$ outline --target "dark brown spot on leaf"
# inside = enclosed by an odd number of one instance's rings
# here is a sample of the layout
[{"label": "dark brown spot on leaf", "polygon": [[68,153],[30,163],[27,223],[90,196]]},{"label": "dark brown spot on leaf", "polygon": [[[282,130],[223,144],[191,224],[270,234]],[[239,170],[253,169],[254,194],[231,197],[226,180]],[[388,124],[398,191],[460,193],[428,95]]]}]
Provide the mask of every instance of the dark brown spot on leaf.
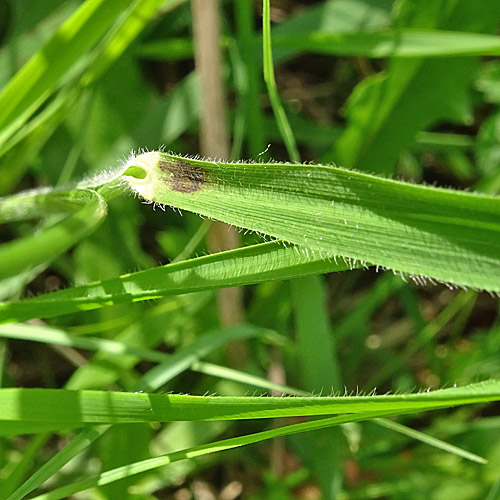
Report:
[{"label": "dark brown spot on leaf", "polygon": [[169,185],[172,190],[182,193],[193,193],[199,191],[206,181],[206,172],[202,167],[191,164],[187,162],[176,160],[168,161],[160,160],[158,164],[159,168],[165,173],[164,181]]}]

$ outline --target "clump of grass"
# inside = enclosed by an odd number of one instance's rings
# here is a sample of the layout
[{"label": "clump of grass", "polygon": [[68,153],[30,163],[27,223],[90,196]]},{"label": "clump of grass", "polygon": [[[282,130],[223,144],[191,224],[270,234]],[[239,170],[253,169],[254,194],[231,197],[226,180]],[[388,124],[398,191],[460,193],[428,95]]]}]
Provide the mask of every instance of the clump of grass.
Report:
[{"label": "clump of grass", "polygon": [[[74,12],[42,5],[23,21],[13,8],[13,31],[0,56],[13,57],[17,44],[28,52],[35,33],[51,33],[53,21],[61,26],[9,80],[0,94],[0,220],[10,224],[0,250],[0,423],[4,457],[0,461],[0,498],[60,499],[94,487],[104,498],[162,498],[162,490],[204,475],[212,464],[207,456],[232,449],[217,460],[241,462],[247,470],[262,459],[255,446],[242,453],[237,448],[287,436],[287,448],[274,447],[271,479],[252,486],[260,497],[294,498],[291,490],[309,480],[318,485],[324,498],[421,496],[432,490],[436,498],[495,497],[498,491],[498,446],[490,431],[499,425],[490,403],[500,400],[497,303],[499,288],[500,201],[495,195],[499,179],[492,166],[493,150],[486,147],[497,115],[483,121],[479,137],[437,132],[416,135],[437,120],[467,121],[472,104],[466,97],[481,55],[497,55],[500,45],[492,19],[500,7],[479,4],[470,10],[463,1],[437,11],[409,1],[398,10],[363,2],[329,2],[305,9],[271,31],[270,0],[263,0],[263,75],[275,121],[259,108],[260,76],[252,59],[259,44],[250,2],[236,2],[234,31],[228,21],[224,40],[234,74],[236,128],[233,151],[245,150],[258,162],[203,159],[192,155],[199,100],[195,74],[185,76],[167,96],[158,96],[142,78],[145,73],[135,58],[166,59],[172,69],[193,56],[191,40],[184,37],[190,10],[184,2],[87,0]],[[321,125],[281,101],[270,44],[279,63],[303,53],[357,56],[351,60],[329,59],[346,94],[345,123]],[[245,247],[208,256],[201,240],[207,226],[193,213],[247,230]],[[212,290],[253,284],[246,297],[246,324],[219,327]],[[394,174],[394,164],[417,181],[427,177],[419,158],[444,171],[453,184],[468,184],[474,192],[398,181],[368,172]],[[478,75],[484,102],[496,107],[497,66],[490,62]],[[246,341],[252,356],[245,366],[230,366],[223,350],[233,341]],[[293,453],[303,469],[281,481],[279,467]],[[110,160],[140,147],[149,148],[108,171]],[[153,212],[145,203],[182,211],[183,219],[173,212]],[[265,155],[278,155],[281,143],[287,156],[270,162]],[[347,22],[340,30],[336,20],[345,9]],[[294,397],[255,397],[265,391]],[[148,26],[150,30],[136,46],[133,41]],[[481,171],[470,161],[474,146]],[[393,270],[378,275],[360,268]],[[285,417],[308,418],[300,423],[284,421]],[[388,58],[385,66],[365,58]],[[333,158],[349,169],[328,165]],[[160,70],[152,78],[162,87]],[[299,164],[300,156],[318,160]],[[491,295],[453,288],[490,291]],[[365,76],[357,86],[354,73]],[[269,418],[280,423],[269,430]]]}]

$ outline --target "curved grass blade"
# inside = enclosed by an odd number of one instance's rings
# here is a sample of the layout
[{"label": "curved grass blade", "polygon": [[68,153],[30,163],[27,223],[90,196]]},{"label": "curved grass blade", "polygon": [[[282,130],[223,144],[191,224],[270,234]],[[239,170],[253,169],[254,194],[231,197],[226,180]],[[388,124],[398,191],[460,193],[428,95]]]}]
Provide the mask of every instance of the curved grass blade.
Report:
[{"label": "curved grass blade", "polygon": [[223,451],[263,441],[268,439],[327,428],[351,422],[357,422],[379,417],[390,416],[390,411],[375,411],[364,414],[339,416],[295,424],[252,434],[223,440],[175,452],[162,456],[123,466],[57,489],[33,498],[32,500],[56,500],[68,497],[73,494],[93,487],[100,486],[143,472],[157,468],[181,460],[198,457],[211,453]]},{"label": "curved grass blade", "polygon": [[55,192],[47,194],[33,193],[28,193],[0,199],[0,222],[38,217],[50,214],[71,214],[38,234],[31,235],[0,246],[0,279],[6,278],[36,267],[52,260],[84,237],[91,233],[103,220],[107,213],[107,204],[103,197],[95,191],[89,190],[76,190],[63,192]]},{"label": "curved grass blade", "polygon": [[422,393],[401,395],[325,397],[214,397],[167,394],[128,393],[98,391],[76,391],[57,389],[36,389],[14,388],[0,389],[0,433],[5,435],[20,432],[27,433],[44,429],[58,430],[81,427],[90,424],[109,424],[149,422],[162,422],[188,420],[230,420],[322,415],[345,413],[387,412],[416,412],[467,404],[496,401],[500,401],[500,381],[492,380],[466,386]]},{"label": "curved grass blade", "polygon": [[373,421],[379,425],[400,433],[409,437],[420,441],[449,453],[451,453],[476,463],[485,464],[489,462],[485,459],[475,454],[448,443],[429,435],[400,424],[387,419],[377,418]]},{"label": "curved grass blade", "polygon": [[175,452],[159,457],[146,460],[114,469],[38,496],[31,500],[56,500],[67,497],[80,491],[110,483],[140,473],[173,463],[182,460],[206,455],[210,453],[224,451],[243,446],[282,436],[291,435],[312,430],[322,429],[348,422],[365,420],[381,414],[377,412],[361,416],[351,416],[353,415],[335,417],[292,425],[239,437],[227,439]]},{"label": "curved grass blade", "polygon": [[156,363],[161,363],[171,359],[170,355],[156,350],[139,348],[118,341],[94,337],[73,335],[59,329],[37,325],[23,324],[10,324],[0,326],[0,337],[7,338],[52,344],[90,350],[115,355],[132,355],[136,356],[140,359],[150,361]]},{"label": "curved grass blade", "polygon": [[[4,327],[2,333],[12,338],[49,342],[95,350],[103,350],[110,353],[133,354],[143,359],[162,363],[155,368],[146,373],[138,382],[136,389],[140,391],[140,387],[147,387],[151,390],[157,390],[160,386],[173,378],[199,359],[233,339],[249,337],[260,333],[260,329],[244,326],[217,330],[198,339],[192,344],[172,355],[151,350],[134,348],[123,343],[104,339],[98,339],[80,338],[52,328],[46,328],[30,325],[11,325]],[[57,472],[72,458],[84,450],[97,438],[107,430],[109,426],[92,427],[84,429],[63,449],[55,455],[39,469],[21,486],[7,500],[19,500],[38,487]]]},{"label": "curved grass blade", "polygon": [[[273,383],[263,378],[245,373],[237,370],[200,361],[197,361],[191,365],[190,369],[194,371],[239,382],[247,385],[264,388],[270,390],[281,392],[285,395],[308,396],[311,394],[294,388]],[[448,452],[477,463],[487,463],[487,460],[475,454],[419,431],[410,428],[404,425],[382,418],[372,420],[377,424],[385,427],[442,450]]]},{"label": "curved grass blade", "polygon": [[147,372],[140,380],[136,387],[136,391],[151,391],[155,390],[163,385],[173,378],[189,368],[191,364],[223,345],[236,340],[248,339],[257,336],[263,329],[244,325],[241,325],[214,331],[206,334],[199,338],[192,344],[171,355],[161,363]]},{"label": "curved grass blade", "polygon": [[269,242],[176,263],[125,275],[118,278],[59,291],[23,301],[0,303],[0,323],[24,321],[28,319],[40,317],[47,318],[78,311],[94,309],[115,304],[159,298],[170,295],[257,283],[270,280],[280,280],[300,276],[347,270],[353,267],[341,258],[338,262],[323,259],[319,254],[305,249],[286,247],[276,242]]},{"label": "curved grass blade", "polygon": [[142,360],[146,360],[159,364],[143,375],[135,387],[135,391],[151,391],[156,390],[164,384],[187,369],[201,358],[225,344],[235,340],[247,339],[257,336],[265,331],[261,328],[243,325],[220,329],[205,334],[188,346],[173,354],[168,354],[151,349],[139,348],[114,340],[71,335],[62,330],[38,325],[20,324],[0,325],[0,337],[18,339],[92,350],[117,355],[133,355]]},{"label": "curved grass blade", "polygon": [[55,474],[73,458],[86,449],[110,427],[107,426],[93,426],[84,429],[67,445],[55,455],[39,469],[32,474],[25,482],[8,497],[7,500],[21,500]]},{"label": "curved grass blade", "polygon": [[187,210],[237,226],[262,233],[330,255],[340,255],[362,263],[367,262],[408,274],[417,281],[422,275],[438,281],[500,292],[500,198],[427,186],[414,185],[330,166],[280,163],[258,164],[229,163],[192,159],[159,152],[145,153],[129,161],[125,176],[133,190],[147,200]]},{"label": "curved grass blade", "polygon": [[[300,396],[309,396],[310,394],[293,388],[276,384],[262,378],[229,368],[197,360],[206,354],[205,344],[211,351],[223,343],[237,337],[218,332],[213,332],[214,341],[207,342],[208,337],[204,336],[191,346],[179,352],[179,356],[166,354],[155,350],[135,348],[124,343],[105,339],[84,337],[80,337],[52,328],[23,324],[17,325],[5,325],[0,327],[0,336],[10,338],[55,344],[87,349],[114,354],[132,354],[149,361],[164,363],[161,369],[163,376],[167,375],[169,380],[187,368],[202,373],[252,386],[281,392],[285,394]],[[383,419],[376,419],[376,423],[401,433],[435,447],[478,463],[487,463],[483,458],[421,432],[409,428],[403,425]],[[138,387],[157,386],[165,382],[159,377],[154,377],[154,381],[160,384],[151,384],[147,373],[139,382]]]},{"label": "curved grass blade", "polygon": [[284,142],[290,159],[295,162],[299,162],[300,158],[295,139],[288,119],[281,103],[275,79],[274,69],[272,55],[270,15],[270,0],[263,0],[263,60],[264,58],[263,72],[269,97],[279,130]]}]

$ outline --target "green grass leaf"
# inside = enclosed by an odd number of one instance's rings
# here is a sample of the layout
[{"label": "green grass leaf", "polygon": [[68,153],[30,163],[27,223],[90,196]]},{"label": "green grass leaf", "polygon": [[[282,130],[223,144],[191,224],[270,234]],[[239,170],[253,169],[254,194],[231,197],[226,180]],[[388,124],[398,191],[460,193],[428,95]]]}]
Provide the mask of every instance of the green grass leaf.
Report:
[{"label": "green grass leaf", "polygon": [[19,302],[8,302],[0,303],[0,322],[16,322],[38,317],[47,318],[78,311],[95,309],[115,304],[140,301],[172,295],[262,282],[272,280],[288,279],[294,277],[329,272],[342,271],[350,268],[350,264],[341,259],[336,260],[325,260],[307,250],[291,247],[287,247],[275,242],[271,242],[193,259],[126,275],[113,279],[60,291]]},{"label": "green grass leaf", "polygon": [[300,161],[300,157],[292,130],[281,103],[275,79],[272,55],[270,19],[270,0],[263,0],[263,48],[264,70],[264,79],[266,83],[268,94],[280,133],[286,146],[289,157],[292,161],[296,162]]},{"label": "green grass leaf", "polygon": [[39,432],[39,428],[57,430],[81,427],[88,424],[108,424],[194,420],[229,420],[252,419],[298,416],[315,416],[349,413],[355,414],[381,412],[395,413],[416,412],[467,404],[496,401],[500,400],[500,381],[492,380],[459,388],[452,388],[414,394],[374,396],[310,397],[242,397],[192,396],[172,394],[157,394],[55,389],[36,389],[14,388],[0,389],[0,406],[2,410],[0,425],[0,434]]},{"label": "green grass leaf", "polygon": [[55,192],[50,194],[28,193],[12,197],[0,199],[0,222],[37,217],[50,214],[71,213],[60,221],[40,232],[0,246],[0,280],[37,267],[54,259],[81,239],[91,233],[103,220],[107,213],[107,205],[104,199],[95,191],[82,189],[65,192]]},{"label": "green grass leaf", "polygon": [[24,481],[22,485],[9,496],[7,500],[21,500],[32,491],[38,487],[51,477],[59,472],[63,466],[67,464],[72,459],[84,450],[105,432],[109,426],[93,426],[84,429],[69,443],[40,468]]},{"label": "green grass leaf", "polygon": [[[320,277],[316,276],[291,281],[292,297],[295,315],[297,352],[300,387],[309,391],[321,394],[323,390],[327,391],[331,390],[340,391],[342,384],[339,364],[329,322],[329,312],[327,308],[326,289],[324,282]],[[342,480],[342,469],[341,448],[343,441],[340,429],[332,427],[324,430],[321,434],[316,434],[309,436],[302,434],[294,436],[293,442],[303,460],[311,467],[324,493],[325,499],[335,499],[340,491]]]},{"label": "green grass leaf", "polygon": [[[228,342],[237,338],[244,338],[259,333],[259,329],[231,329],[224,331],[218,331],[205,335],[191,345],[172,355],[149,349],[136,348],[125,343],[106,339],[76,336],[54,328],[23,324],[0,326],[0,336],[10,338],[54,344],[93,350],[110,354],[132,354],[143,360],[162,363],[143,376],[137,387],[149,387],[149,391],[156,388],[188,368],[197,372],[239,382],[243,384],[278,391],[295,396],[308,396],[309,394],[303,391],[273,383],[265,379],[236,370],[199,361],[200,357]],[[385,419],[376,419],[376,423],[443,450],[479,463],[487,463],[484,459],[426,434]],[[44,468],[46,474],[50,474],[59,469],[59,465],[79,450],[80,436],[77,436],[68,449],[64,449],[61,457],[55,458],[52,465]],[[332,388],[332,384],[318,384],[311,387]],[[322,366],[325,373],[330,372],[330,365]],[[82,431],[82,438],[86,438],[86,431]],[[155,372],[160,373],[160,377],[156,376]],[[322,442],[327,437],[323,435]],[[26,485],[33,484],[31,480]]]},{"label": "green grass leaf", "polygon": [[[344,256],[356,262],[370,263],[410,275],[418,282],[422,276],[448,283],[500,292],[500,258],[498,252],[500,241],[500,199],[482,195],[393,181],[335,167],[293,164],[241,164],[196,160],[163,153],[147,153],[129,161],[129,184],[134,191],[147,200],[187,210],[237,226],[269,235],[305,247],[324,256]],[[137,176],[134,169],[143,169]]]},{"label": "green grass leaf", "polygon": [[380,415],[380,412],[373,412],[363,415],[334,417],[297,424],[290,425],[270,430],[239,437],[227,439],[170,453],[163,456],[145,460],[113,469],[100,474],[56,489],[52,491],[32,498],[32,500],[58,500],[87,489],[112,483],[139,473],[158,468],[178,461],[202,456],[212,453],[224,451],[278,437],[296,434],[313,430],[323,429],[351,421],[360,421]]}]

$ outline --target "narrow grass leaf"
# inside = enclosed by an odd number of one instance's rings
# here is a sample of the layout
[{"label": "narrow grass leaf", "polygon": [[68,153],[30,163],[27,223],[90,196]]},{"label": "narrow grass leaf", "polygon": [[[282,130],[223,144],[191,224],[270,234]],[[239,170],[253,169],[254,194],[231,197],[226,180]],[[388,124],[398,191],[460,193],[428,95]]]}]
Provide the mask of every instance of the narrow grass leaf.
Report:
[{"label": "narrow grass leaf", "polygon": [[136,356],[140,359],[159,363],[164,362],[171,358],[168,354],[150,349],[143,349],[128,345],[122,342],[94,337],[72,335],[62,330],[45,326],[26,324],[9,324],[0,326],[0,337],[59,345],[75,348],[92,350],[115,355],[132,355]]},{"label": "narrow grass leaf", "polygon": [[241,371],[207,362],[199,361],[195,361],[190,367],[191,370],[197,372],[216,377],[237,382],[243,384],[261,388],[271,391],[281,392],[284,394],[300,396],[309,395],[303,391],[298,390],[288,386],[284,386],[270,381],[264,378],[249,374]]},{"label": "narrow grass leaf", "polygon": [[198,339],[192,344],[171,355],[162,363],[148,371],[141,379],[136,388],[137,391],[151,391],[157,389],[176,376],[190,367],[192,363],[207,355],[211,352],[225,344],[237,340],[247,339],[255,336],[262,332],[262,329],[244,325],[240,325],[208,333]]},{"label": "narrow grass leaf", "polygon": [[35,472],[15,491],[6,500],[21,500],[58,472],[73,458],[84,450],[107,430],[109,426],[93,426],[83,430],[68,444],[39,469]]},{"label": "narrow grass leaf", "polygon": [[96,351],[116,355],[133,355],[142,360],[151,361],[159,364],[142,376],[136,388],[137,391],[156,390],[171,379],[189,368],[200,359],[229,342],[254,337],[264,332],[261,328],[244,325],[220,329],[204,334],[190,345],[172,354],[168,354],[151,349],[143,349],[128,345],[122,342],[106,339],[87,337],[79,337],[58,329],[36,325],[22,324],[0,325],[0,337],[53,344]]},{"label": "narrow grass leaf", "polygon": [[179,0],[134,0],[112,27],[101,42],[102,47],[98,47],[94,59],[82,79],[81,85],[86,86],[94,81],[111,66],[111,65],[130,45],[143,29],[150,19],[160,6],[163,6],[164,11],[180,3]]},{"label": "narrow grass leaf", "polygon": [[431,446],[456,455],[471,461],[482,464],[487,463],[487,460],[477,455],[445,442],[421,432],[412,429],[387,419],[378,418],[373,421],[379,425],[395,431],[430,445]]},{"label": "narrow grass leaf", "polygon": [[6,435],[16,432],[30,433],[41,428],[56,430],[79,427],[89,424],[111,424],[141,422],[164,422],[180,420],[232,420],[296,416],[329,415],[337,413],[360,413],[377,411],[400,412],[416,412],[467,404],[496,401],[500,400],[500,381],[491,380],[459,388],[452,388],[429,392],[402,395],[323,397],[221,397],[193,396],[169,394],[123,393],[118,392],[12,388],[0,389],[0,433]]},{"label": "narrow grass leaf", "polygon": [[[291,387],[273,383],[266,379],[252,375],[236,370],[199,361],[191,365],[191,370],[206,374],[231,380],[256,387],[260,387],[270,390],[281,392],[285,395],[306,396],[311,394]],[[384,418],[377,418],[372,421],[377,424],[405,435],[429,445],[477,463],[487,463],[487,460],[475,454],[424,433]]]},{"label": "narrow grass leaf", "polygon": [[[54,98],[49,101],[37,114],[27,121],[32,111],[25,112],[16,120],[7,125],[3,136],[9,140],[0,140],[0,156],[4,156],[0,162],[0,194],[9,192],[24,174],[30,163],[29,159],[35,157],[40,149],[64,119],[68,117],[75,104],[90,85],[94,84],[123,53],[146,25],[159,4],[164,4],[164,9],[170,8],[179,3],[174,0],[135,0],[119,15],[109,18],[112,25],[97,47],[81,58],[75,75],[67,81],[65,71],[58,82],[53,83],[53,87],[62,87]],[[73,64],[74,59],[67,62]]]},{"label": "narrow grass leaf", "polygon": [[373,411],[365,414],[353,415],[344,415],[291,425],[270,430],[215,442],[175,452],[159,457],[146,460],[107,471],[100,474],[35,497],[31,500],[57,500],[68,497],[80,491],[110,483],[140,473],[160,467],[182,460],[206,455],[210,453],[224,451],[278,437],[322,429],[351,422],[357,422],[384,416],[389,416],[391,412]]},{"label": "narrow grass leaf", "polygon": [[320,277],[316,276],[293,280],[291,285],[296,327],[296,343],[298,352],[301,387],[309,391],[328,391],[332,389],[338,392],[342,387],[342,380],[334,340],[330,326],[326,300],[326,293],[325,286]]},{"label": "narrow grass leaf", "polygon": [[307,250],[284,246],[275,242],[271,242],[189,260],[122,276],[118,278],[56,292],[23,301],[0,303],[0,322],[17,322],[39,317],[47,318],[78,311],[89,310],[116,304],[146,300],[172,295],[213,289],[257,283],[270,280],[288,279],[294,277],[329,272],[342,271],[350,268],[350,264],[341,259],[337,261],[322,259],[319,254]]},{"label": "narrow grass leaf", "polygon": [[[500,54],[500,37],[489,34],[442,30],[433,30],[401,29],[397,30],[346,32],[309,31],[302,33],[272,33],[272,45],[277,51],[275,60],[280,63],[307,52],[339,56],[360,56],[374,58],[403,58],[430,57],[434,58],[455,56],[459,57],[470,56],[496,56]],[[151,59],[168,60],[179,58],[188,59],[193,57],[193,49],[191,40],[184,38],[178,38],[145,43],[137,50],[138,54]],[[255,49],[262,43],[256,36],[253,45]],[[228,44],[228,39],[221,39],[221,44]]]},{"label": "narrow grass leaf", "polygon": [[36,460],[37,455],[50,438],[50,434],[38,434],[30,438],[23,450],[22,457],[14,464],[12,463],[3,469],[3,478],[8,477],[8,481],[0,481],[0,498],[4,499],[8,497],[21,486],[33,469],[33,464]]},{"label": "narrow grass leaf", "polygon": [[[295,315],[296,331],[296,342],[300,387],[311,392],[327,393],[332,390],[337,392],[342,388],[340,371],[335,346],[330,328],[328,313],[326,309],[326,289],[321,277],[313,276],[291,281],[292,301]],[[293,437],[293,442],[302,459],[310,466],[321,487],[325,500],[336,499],[340,490],[343,476],[341,454],[341,445],[344,439],[338,428],[327,428],[320,435],[306,436],[302,434]]]},{"label": "narrow grass leaf", "polygon": [[[143,359],[164,363],[146,374],[138,381],[138,386],[147,387],[151,390],[155,390],[187,368],[189,363],[193,364],[198,362],[199,357],[207,354],[225,343],[238,338],[247,338],[260,332],[261,329],[246,327],[231,328],[215,331],[202,337],[189,346],[172,355],[150,350],[133,348],[123,343],[100,339],[79,338],[52,328],[43,328],[30,325],[9,325],[1,329],[0,335],[27,340],[46,341],[90,349],[98,349],[115,354],[119,353],[123,354],[128,353],[138,355]],[[32,475],[8,500],[16,500],[21,498],[38,487],[57,472],[71,459],[85,449],[108,429],[108,425],[83,429],[72,441]]]},{"label": "narrow grass leaf", "polygon": [[295,139],[285,112],[281,103],[275,79],[273,62],[272,57],[271,38],[270,15],[270,0],[263,0],[263,47],[264,69],[264,78],[267,88],[269,97],[278,127],[285,144],[289,156],[292,161],[296,162],[300,161],[300,158]]}]

